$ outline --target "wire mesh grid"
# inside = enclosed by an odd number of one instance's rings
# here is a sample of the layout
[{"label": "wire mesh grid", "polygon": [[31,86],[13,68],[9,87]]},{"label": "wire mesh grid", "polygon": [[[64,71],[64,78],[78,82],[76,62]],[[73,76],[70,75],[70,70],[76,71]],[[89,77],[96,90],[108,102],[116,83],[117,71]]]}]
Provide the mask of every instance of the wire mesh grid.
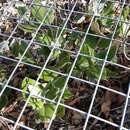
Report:
[{"label": "wire mesh grid", "polygon": [[[4,123],[5,128],[14,130],[19,129],[25,129],[29,130],[38,129],[65,129],[72,130],[85,130],[98,129],[106,130],[106,126],[111,130],[115,129],[126,130],[130,129],[130,116],[129,109],[130,87],[129,83],[130,67],[129,55],[126,51],[126,48],[129,47],[129,42],[126,37],[120,38],[118,31],[122,24],[126,27],[124,33],[128,32],[130,22],[124,19],[123,18],[127,6],[128,10],[130,5],[128,0],[120,1],[104,1],[100,0],[95,2],[96,7],[92,11],[88,12],[86,10],[86,6],[80,7],[80,0],[70,1],[64,1],[65,5],[64,6],[60,6],[61,1],[49,1],[47,4],[45,1],[33,0],[24,2],[18,1],[10,1],[5,10],[2,6],[1,11],[2,9],[0,24],[4,21],[7,25],[4,32],[1,24],[0,41],[0,48],[2,48],[0,55],[0,60],[2,69],[1,73],[6,71],[9,73],[6,78],[1,80],[0,87],[1,85],[0,93],[1,101],[6,101],[7,96],[10,91],[15,95],[13,104],[8,104],[7,109],[2,108],[0,118],[1,122],[0,126]],[[36,108],[36,102],[41,102],[47,106],[52,104],[53,112],[48,120],[44,121],[44,126],[42,125],[37,128],[36,127],[39,121],[33,118],[33,113],[44,108]],[[116,16],[99,14],[100,10],[104,9],[106,3],[118,6],[121,9],[116,8],[117,14]],[[97,23],[95,21],[101,20],[107,23],[113,24],[111,30],[105,30],[112,33],[108,35],[99,32]],[[107,44],[101,50],[104,53],[98,55],[98,51],[100,47],[96,46],[94,53],[85,45],[92,43],[91,39],[100,44],[101,39],[103,44]],[[11,8],[17,3],[22,9],[22,4],[26,5],[27,9],[20,12],[21,16],[12,15]],[[111,60],[111,53],[121,44],[122,59],[115,60]],[[73,94],[73,100],[69,99],[70,101],[64,99],[65,94],[71,94],[66,92],[68,88]],[[54,23],[49,21],[53,21],[53,11],[60,15]],[[58,118],[57,115],[61,109],[65,109],[65,114],[61,117]],[[114,79],[114,73],[107,72],[109,67],[115,72],[119,72]],[[30,119],[35,124],[25,123],[25,118],[30,117]],[[46,91],[39,94],[39,84],[43,84],[40,87]],[[123,80],[126,82],[121,85],[116,80]],[[89,5],[95,1],[82,1]],[[24,86],[27,79],[28,76],[31,81]],[[52,78],[60,81],[50,83]],[[15,107],[15,113],[11,113],[12,107]],[[29,108],[30,102],[35,109]],[[77,21],[78,27],[76,27],[73,21]],[[119,105],[112,107],[112,102]],[[107,79],[106,73],[110,76],[112,78]],[[29,18],[31,11],[33,18]],[[10,48],[13,53],[13,55],[9,52]],[[25,80],[25,82],[21,81],[20,77]],[[45,114],[45,109],[40,112]],[[41,10],[45,11],[43,16]],[[122,79],[120,75],[124,75],[124,78]],[[56,88],[54,84],[61,87]],[[20,102],[24,97],[25,101]],[[108,102],[104,100],[113,100]],[[8,45],[13,46],[13,48],[9,47]],[[49,38],[47,33],[51,35]],[[125,60],[122,61],[124,55]],[[116,86],[124,86],[123,88]],[[12,98],[10,94],[8,98]],[[14,101],[16,97],[18,101]],[[57,56],[61,54],[60,58]],[[4,76],[0,74],[1,78]],[[68,41],[71,39],[70,44]],[[110,111],[109,108],[113,108]],[[40,53],[41,50],[43,54]],[[106,96],[104,97],[104,92]]]}]

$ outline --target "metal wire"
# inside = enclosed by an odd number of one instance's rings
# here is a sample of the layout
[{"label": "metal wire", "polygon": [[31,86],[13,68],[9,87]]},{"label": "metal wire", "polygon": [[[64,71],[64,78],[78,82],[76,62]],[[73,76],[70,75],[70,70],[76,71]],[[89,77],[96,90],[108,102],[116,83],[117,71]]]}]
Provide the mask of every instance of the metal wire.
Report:
[{"label": "metal wire", "polygon": [[[98,84],[99,84],[104,70],[106,63],[109,53],[109,52],[111,48],[113,39],[115,35],[118,25],[120,21],[121,15],[122,13],[121,13],[120,13],[117,24],[116,25],[115,29],[112,35],[111,41],[107,52],[105,57],[104,62],[102,67],[101,72],[99,76],[99,78],[94,92],[90,107],[89,109],[87,118],[85,124],[84,130],[85,130],[88,123],[89,118],[89,114],[91,113],[95,98],[96,98],[96,96],[98,89]],[[123,8],[124,8],[125,0],[123,2],[123,6],[122,5],[121,12],[122,12]],[[122,125],[121,128],[122,130]]]},{"label": "metal wire", "polygon": [[[58,37],[56,40],[55,44],[50,53],[41,71],[38,77],[34,86],[34,89],[36,87],[41,76],[47,64],[50,59],[52,54],[59,39],[64,30],[65,27],[71,15],[72,14],[75,7],[77,3],[77,1],[76,1],[67,19]],[[20,120],[23,113],[32,95],[32,94],[31,92],[21,112],[17,120],[13,129],[14,130],[15,130],[19,121]],[[37,32],[38,32],[41,27],[43,23],[41,23],[41,25]],[[44,20],[43,21],[44,23]]]},{"label": "metal wire", "polygon": [[130,57],[127,56],[126,51],[126,46],[128,46],[124,44],[124,54],[126,58],[126,59],[130,61]]},{"label": "metal wire", "polygon": [[129,82],[129,86],[127,95],[125,105],[123,114],[120,126],[120,130],[122,130],[124,122],[124,121],[126,114],[128,104],[130,92],[130,84]]},{"label": "metal wire", "polygon": [[[4,83],[0,83],[0,85],[4,86],[0,93],[0,97],[2,96],[6,88],[12,89],[18,92],[25,93],[20,89],[16,88],[13,86],[9,85],[9,83],[20,64],[24,64],[40,70],[40,74],[39,74],[35,84],[34,89],[37,85],[41,76],[44,71],[48,71],[66,77],[66,80],[59,98],[58,101],[54,101],[42,96],[32,94],[32,89],[30,92],[26,92],[28,95],[28,97],[16,121],[16,122],[11,120],[4,117],[1,117],[5,120],[9,121],[9,122],[14,124],[13,130],[17,130],[17,127],[21,127],[26,129],[29,130],[33,130],[33,129],[29,127],[24,125],[19,122],[27,106],[30,99],[30,98],[34,97],[35,98],[39,98],[52,103],[56,104],[56,107],[52,117],[49,123],[47,130],[51,129],[52,124],[59,106],[63,106],[64,107],[80,113],[84,115],[85,119],[85,123],[83,129],[84,130],[88,129],[87,128],[88,122],[90,118],[93,118],[110,125],[118,128],[121,130],[129,130],[126,128],[124,128],[124,121],[128,104],[128,101],[130,97],[130,86],[127,94],[118,91],[111,88],[105,87],[107,86],[100,85],[101,78],[106,64],[108,63],[109,64],[122,68],[126,70],[130,70],[130,67],[125,66],[111,61],[108,61],[108,57],[112,44],[114,40],[119,42],[123,42],[114,38],[119,22],[125,22],[123,23],[130,24],[129,22],[123,21],[121,19],[121,17],[122,13],[120,13],[119,17],[115,19],[116,18],[110,18],[106,16],[98,16],[96,15],[96,11],[99,7],[102,0],[98,0],[98,5],[96,8],[94,13],[90,14],[85,12],[75,11],[75,8],[77,4],[78,0],[76,0],[72,8],[73,9],[60,9],[60,10],[69,12],[69,14],[64,23],[63,26],[60,26],[48,24],[44,24],[44,22],[48,16],[51,9],[59,9],[53,5],[49,6],[44,6],[40,4],[39,5],[34,3],[34,1],[32,1],[29,5],[29,10],[27,10],[22,18],[18,18],[9,16],[7,17],[5,12],[4,14],[0,16],[0,18],[4,17],[7,19],[14,19],[19,20],[15,27],[11,33],[10,35],[0,33],[0,36],[6,37],[8,42],[11,39],[16,39],[25,41],[29,43],[27,47],[22,55],[20,59],[14,59],[6,56],[0,55],[0,58],[8,60],[16,63],[16,65],[7,81]],[[124,109],[122,117],[121,124],[119,125],[115,123],[106,120],[93,114],[92,115],[92,110],[96,96],[97,92],[99,88],[101,88],[122,96],[126,97],[126,100]],[[68,83],[70,79],[74,79],[82,82],[88,84],[92,85],[94,89],[95,89],[88,112],[85,112],[76,108],[70,106],[63,103],[61,103],[62,98]],[[42,7],[50,9],[49,10],[43,18],[42,22],[40,23],[31,20],[28,22],[36,23],[39,25],[37,28],[33,37],[31,40],[21,39],[23,38],[13,36],[19,25],[23,22],[27,22],[28,21],[23,18],[27,15],[25,14],[30,10],[32,6],[37,6]],[[97,83],[79,78],[75,76],[71,76],[79,56],[81,56],[89,58],[94,59],[103,63]],[[88,36],[93,36],[102,38],[110,40],[110,42],[106,55],[104,59],[102,59],[85,54],[82,53],[81,50],[87,37]],[[66,74],[48,68],[47,65],[52,55],[55,50],[58,50],[66,52],[75,55],[75,59],[68,74]],[[41,45],[39,46],[47,47],[51,49],[51,51],[44,64],[42,67],[40,66],[25,62],[23,59],[32,44]],[[79,49],[77,52],[68,50],[67,49],[58,47],[57,44],[64,30],[66,30],[82,34],[84,35],[84,37]],[[89,30],[93,21],[95,17],[114,20],[116,24],[114,31],[111,38],[110,38],[100,35],[90,33]],[[70,18],[73,13],[78,13],[84,15],[90,15],[92,18],[90,23],[86,31],[86,32],[81,31],[79,30],[71,29],[67,27],[66,26]],[[43,26],[47,26],[52,28],[57,29],[57,34],[55,38],[56,40],[54,44],[52,45],[48,45],[42,44],[34,40],[39,31]],[[119,4],[122,4],[121,11],[122,11],[125,5],[130,6],[130,4],[126,3],[126,0],[122,0],[124,2],[120,1]],[[124,53],[127,59],[130,60],[130,59],[125,52],[126,44],[124,44]],[[108,0],[111,2],[115,3],[115,1]],[[59,29],[61,29],[60,33],[58,34]],[[13,2],[12,4],[9,6],[12,6]]]}]

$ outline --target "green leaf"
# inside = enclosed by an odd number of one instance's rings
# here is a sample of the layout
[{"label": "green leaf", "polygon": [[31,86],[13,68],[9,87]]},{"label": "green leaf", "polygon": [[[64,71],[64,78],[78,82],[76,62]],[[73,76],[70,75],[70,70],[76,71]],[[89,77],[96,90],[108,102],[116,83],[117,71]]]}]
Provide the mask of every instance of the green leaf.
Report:
[{"label": "green leaf", "polygon": [[[52,36],[47,35],[49,34],[37,34],[36,39],[35,37],[36,41],[37,41],[46,45],[51,45],[52,42],[54,37]],[[53,37],[53,38],[52,39],[52,37]]]},{"label": "green leaf", "polygon": [[102,48],[107,48],[109,46],[110,42],[110,40],[102,38],[100,38],[99,41],[99,47]]},{"label": "green leaf", "polygon": [[35,31],[36,30],[38,26],[34,24],[30,23],[26,24],[25,23],[23,24],[19,24],[18,28],[24,31],[25,32],[31,33]]},{"label": "green leaf", "polygon": [[41,99],[35,98],[30,98],[29,103],[28,101],[28,105],[32,107],[34,110],[38,110],[42,108],[43,107],[43,103]]},{"label": "green leaf", "polygon": [[63,99],[66,100],[71,99],[73,96],[73,94],[69,91],[68,87],[67,90],[66,88],[63,96]]},{"label": "green leaf", "polygon": [[127,28],[127,24],[122,22],[119,22],[116,32],[115,37],[123,37],[125,35]]},{"label": "green leaf", "polygon": [[48,72],[49,71],[44,71],[42,74],[41,79],[45,81],[52,81],[55,77],[56,75],[57,77],[57,74]]},{"label": "green leaf", "polygon": [[[26,42],[22,41],[15,41],[11,47],[10,48],[11,51],[13,55],[20,58],[24,52],[27,47],[28,46]],[[29,55],[28,51],[26,54],[27,55]]]},{"label": "green leaf", "polygon": [[[50,76],[49,77],[49,73],[44,73],[43,79],[44,78],[48,80],[48,76],[50,80],[48,83],[45,83],[39,84],[35,87],[37,88],[33,88],[36,82],[36,81],[27,77],[25,77],[22,83],[23,97],[26,101],[27,99],[27,95],[25,93],[28,89],[30,92],[30,90],[34,91],[34,94],[39,94],[40,91],[40,95],[52,100],[53,100],[59,97],[60,95],[65,82],[65,78],[63,76],[57,77],[57,75],[53,75],[53,74]],[[43,101],[39,98],[31,98],[29,101],[28,105],[32,107],[36,112],[36,118],[41,120],[42,121],[48,121],[52,117],[56,106],[53,104],[47,103]],[[66,88],[64,95],[64,100],[68,99],[73,96],[72,95],[70,91]],[[59,107],[58,109],[57,116],[64,116],[65,112],[65,111],[64,107]],[[44,77],[47,76],[47,78]],[[51,80],[50,78],[52,76]],[[31,88],[28,87],[31,86]]]},{"label": "green leaf", "polygon": [[52,100],[56,99],[60,96],[62,89],[64,86],[66,79],[62,76],[60,77],[56,77],[51,81],[47,84],[42,94],[42,96],[46,96],[44,97],[48,98]]},{"label": "green leaf", "polygon": [[95,48],[97,44],[98,38],[93,36],[90,36],[88,35],[85,41],[84,45],[88,45],[92,48]]},{"label": "green leaf", "polygon": [[26,6],[19,6],[17,9],[20,16],[23,16],[27,10]]},{"label": "green leaf", "polygon": [[[56,106],[54,104],[46,103],[47,104],[43,104],[42,108],[38,109],[37,112],[36,117],[37,115],[37,119],[40,119],[42,121],[47,121],[52,118],[52,117],[54,113],[54,111]],[[65,114],[65,108],[63,106],[59,106],[57,112],[57,116],[59,117],[63,117]]]},{"label": "green leaf", "polygon": [[48,57],[48,55],[49,55],[51,51],[48,47],[42,46],[42,47],[37,49],[38,51],[37,50],[38,55],[42,55]]},{"label": "green leaf", "polygon": [[46,112],[45,107],[43,104],[42,108],[38,109],[36,115],[37,119],[40,119],[42,122],[44,120],[46,115],[45,114],[45,110]]},{"label": "green leaf", "polygon": [[102,73],[102,78],[100,79],[107,80],[109,79],[111,75],[115,75],[115,73],[108,68],[104,68],[103,75]]},{"label": "green leaf", "polygon": [[55,68],[61,69],[66,66],[66,65],[71,63],[70,60],[70,54],[65,52],[61,52],[59,55],[59,56],[57,60],[57,65],[56,63]]},{"label": "green leaf", "polygon": [[101,31],[99,23],[96,21],[97,22],[93,21],[91,25],[91,30],[96,34],[101,35],[105,36],[104,35]]},{"label": "green leaf", "polygon": [[61,77],[57,77],[53,80],[55,81],[52,81],[53,85],[56,87],[61,89],[62,87],[63,89],[66,79],[64,76],[59,76]]},{"label": "green leaf", "polygon": [[109,28],[113,26],[114,22],[112,19],[107,19],[101,18],[99,21],[101,22],[101,26],[104,26],[105,28]]},{"label": "green leaf", "polygon": [[[8,105],[10,99],[9,98],[12,91],[10,89],[6,89],[0,98],[0,110],[7,105]],[[4,85],[5,84],[1,85],[0,86],[0,91],[3,89]]]},{"label": "green leaf", "polygon": [[55,108],[55,105],[48,103],[44,104],[42,106],[42,108],[41,108],[36,111],[37,112],[36,116],[37,114],[37,119],[41,119],[41,121],[47,121],[47,120],[52,118]]},{"label": "green leaf", "polygon": [[128,6],[124,6],[121,17],[121,20],[126,21],[128,20],[128,18],[130,11],[130,7]]},{"label": "green leaf", "polygon": [[87,57],[84,57],[83,56],[79,57],[79,61],[78,59],[76,66],[80,68],[80,69],[89,67],[89,62]]},{"label": "green leaf", "polygon": [[5,71],[2,65],[0,65],[0,82],[3,82],[5,80],[6,76],[6,69]]},{"label": "green leaf", "polygon": [[54,111],[56,106],[52,104],[45,104],[45,117],[50,119],[51,118],[52,118]]},{"label": "green leaf", "polygon": [[60,105],[57,110],[57,117],[64,117],[65,113],[65,107]]},{"label": "green leaf", "polygon": [[[29,88],[27,87],[32,86],[34,86],[36,82],[36,81],[30,78],[26,77],[25,77],[22,82],[22,86],[21,86],[23,93],[22,93],[24,98],[26,99],[27,97],[26,92],[27,92]],[[30,91],[30,90],[29,89],[29,91]],[[38,91],[38,90],[37,89],[37,91]]]},{"label": "green leaf", "polygon": [[[28,45],[25,41],[20,41],[19,44],[20,44],[19,47],[19,52],[20,58],[22,56]],[[29,55],[27,51],[26,55]]]},{"label": "green leaf", "polygon": [[5,106],[8,104],[8,97],[6,95],[2,95],[4,96],[1,96],[0,101],[0,110]]},{"label": "green leaf", "polygon": [[107,3],[106,3],[104,8],[103,9],[101,13],[101,15],[106,16],[113,16],[114,14],[114,6],[113,2],[107,1]]},{"label": "green leaf", "polygon": [[89,69],[88,68],[87,76],[91,78],[91,79],[96,78],[98,78],[100,74],[101,68],[101,66],[98,66],[96,63],[95,65],[91,65]]},{"label": "green leaf", "polygon": [[40,0],[36,0],[33,2],[37,4],[33,6],[32,7],[31,11],[33,19],[35,19],[40,22],[42,22],[47,13],[48,13],[48,17],[45,19],[44,23],[47,24],[51,24],[54,20],[54,13],[55,13],[54,9],[50,9],[46,7],[44,7],[38,4],[41,4]]},{"label": "green leaf", "polygon": [[111,61],[116,55],[117,51],[117,47],[116,46],[112,46],[109,52],[108,56],[108,60]]},{"label": "green leaf", "polygon": [[105,49],[101,51],[95,56],[101,59],[104,59],[106,55],[107,51],[107,49],[106,51]]},{"label": "green leaf", "polygon": [[52,83],[53,82],[49,82],[45,88],[42,93],[42,97],[43,96],[49,99],[54,100],[58,98],[59,89],[55,87]]}]

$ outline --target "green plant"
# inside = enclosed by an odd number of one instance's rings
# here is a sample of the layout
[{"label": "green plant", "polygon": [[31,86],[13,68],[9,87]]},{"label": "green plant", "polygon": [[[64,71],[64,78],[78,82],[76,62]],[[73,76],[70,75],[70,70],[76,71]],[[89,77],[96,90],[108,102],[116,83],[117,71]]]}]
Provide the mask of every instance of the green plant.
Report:
[{"label": "green plant", "polygon": [[[45,81],[43,82],[45,83],[40,83],[39,81],[37,86],[35,86],[36,81],[27,77],[25,77],[22,83],[23,97],[25,101],[27,98],[27,96],[25,92],[29,91],[30,92],[34,95],[37,95],[42,96],[53,101],[57,101],[62,91],[62,89],[64,86],[65,81],[66,81],[65,77],[56,75],[52,73],[46,72],[45,71],[42,75],[41,80]],[[36,113],[36,117],[42,121],[48,121],[52,116],[56,106],[55,103],[51,103],[39,98],[31,98],[29,101],[29,106],[31,106]],[[73,96],[71,92],[70,92],[67,87],[62,98],[62,101],[69,99]],[[65,112],[65,111],[64,107],[60,106],[58,109],[57,116],[61,117],[64,116]]]},{"label": "green plant", "polygon": [[[81,53],[88,56],[79,56],[73,71],[72,75],[89,80],[93,81],[99,78],[103,62],[95,59],[95,58],[99,58],[103,61],[106,57],[107,52],[111,43],[112,45],[108,55],[107,60],[112,61],[117,61],[117,52],[120,52],[120,44],[117,42],[109,40],[112,36],[119,16],[120,10],[117,9],[113,3],[109,1],[103,3],[102,2],[103,6],[94,18],[95,19],[91,22],[92,18],[90,15],[72,14],[72,16],[68,22],[59,39],[57,39],[61,31],[63,22],[65,20],[61,20],[58,15],[58,11],[54,9],[49,9],[49,7],[45,7],[40,5],[41,0],[34,0],[34,4],[29,8],[27,4],[20,5],[16,8],[18,12],[18,16],[23,17],[23,21],[19,24],[17,32],[21,37],[21,31],[25,40],[34,38],[33,41],[34,41],[26,53],[22,60],[38,66],[43,66],[45,62],[51,51],[51,46],[53,47],[54,43],[58,47],[72,51],[77,52],[80,47],[83,40],[84,40],[83,46],[81,49]],[[45,71],[42,75],[37,85],[35,86],[37,80],[27,77],[27,76],[23,79],[21,87],[23,91],[22,95],[24,100],[26,101],[28,97],[27,92],[44,97],[53,101],[57,101],[61,94],[64,85],[66,81],[65,77],[50,73]],[[47,65],[47,68],[51,69],[65,73],[69,73],[70,70],[75,58],[75,54],[69,53],[56,49],[52,53],[51,57]],[[52,116],[56,106],[55,103],[50,103],[49,101],[45,101],[44,99],[32,97],[29,101],[28,105],[36,112],[36,117],[41,121],[45,121],[49,120]],[[0,54],[3,55],[12,56],[16,59],[20,59],[27,47],[29,42],[22,40],[14,40],[10,39],[11,43],[10,44],[6,42],[5,47],[4,47],[5,39],[1,39],[0,50]],[[128,30],[126,22],[119,22],[116,32],[114,36],[115,39],[123,39],[129,35],[127,33],[125,36],[125,30]],[[104,69],[102,77],[103,80],[109,79],[111,75],[118,75],[110,66]],[[128,22],[129,18],[128,17],[130,10],[129,6],[125,6],[121,15],[121,20]],[[91,26],[89,32],[85,40],[84,39],[84,34],[78,33],[71,31],[67,28],[75,29],[79,30],[83,32],[87,30],[88,26],[91,23]],[[8,95],[4,94],[0,101],[0,110],[8,103]],[[62,99],[63,102],[69,99],[73,96],[69,90],[67,86]],[[3,82],[5,78],[6,72],[0,64],[0,82]],[[65,108],[60,106],[55,116],[63,117],[65,113]],[[42,21],[42,25],[38,32],[35,37],[35,32],[41,23]],[[116,20],[105,18],[99,16],[106,16],[111,17],[116,19]],[[59,28],[53,27],[52,29],[51,25],[56,25],[60,26]],[[8,51],[4,51],[3,47],[4,48],[10,49]],[[85,11],[91,12],[88,7]],[[45,20],[44,18],[48,12],[48,15]],[[92,7],[95,11],[96,6]],[[29,11],[26,15],[24,14],[29,10]],[[67,13],[60,14],[62,16]],[[3,87],[1,86],[0,91]],[[97,4],[97,2],[92,4]],[[39,82],[42,80],[44,82]],[[5,100],[3,103],[3,98]]]},{"label": "green plant", "polygon": [[[11,91],[9,90],[5,90],[3,94],[0,99],[0,110],[4,107],[10,102],[8,102],[9,100],[9,96],[11,93]],[[4,83],[0,85],[0,92],[1,92],[4,86]]]}]

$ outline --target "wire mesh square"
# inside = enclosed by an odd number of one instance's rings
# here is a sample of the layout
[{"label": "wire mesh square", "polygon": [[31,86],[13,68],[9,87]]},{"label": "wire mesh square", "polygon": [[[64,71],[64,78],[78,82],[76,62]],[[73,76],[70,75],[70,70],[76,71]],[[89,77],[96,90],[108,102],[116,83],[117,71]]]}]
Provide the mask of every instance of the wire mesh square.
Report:
[{"label": "wire mesh square", "polygon": [[17,0],[2,0],[0,3],[0,129],[3,130],[59,130],[124,130],[130,130],[129,108],[130,104],[129,100],[130,96],[130,89],[129,85],[130,73],[130,2],[129,0],[95,0],[97,1],[89,0]]}]

